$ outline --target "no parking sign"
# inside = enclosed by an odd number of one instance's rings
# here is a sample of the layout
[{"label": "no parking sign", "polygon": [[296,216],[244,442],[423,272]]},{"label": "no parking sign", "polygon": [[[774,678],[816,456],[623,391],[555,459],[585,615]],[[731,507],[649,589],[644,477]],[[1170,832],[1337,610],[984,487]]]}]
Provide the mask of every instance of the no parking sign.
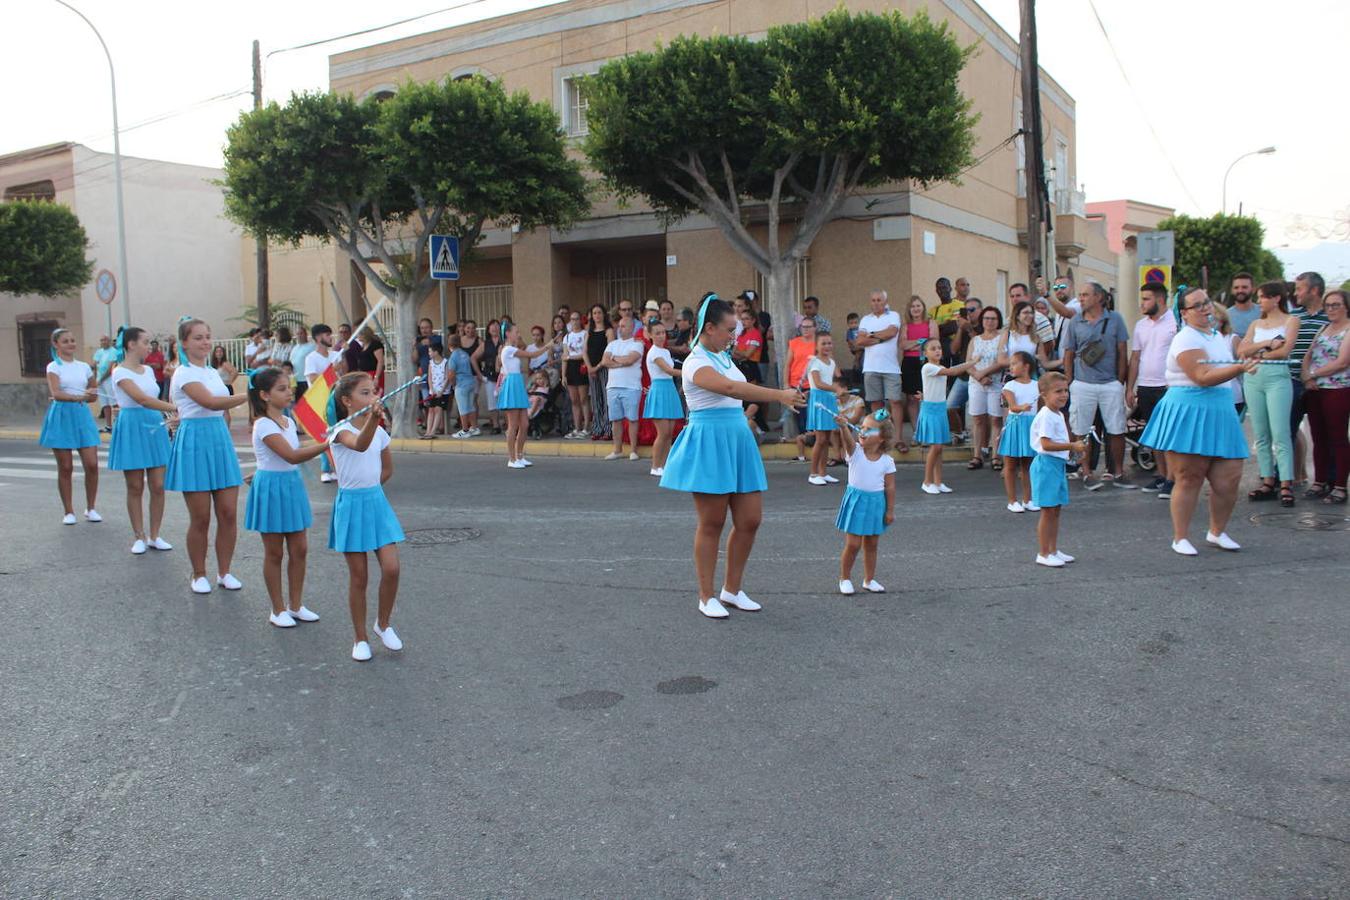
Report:
[{"label": "no parking sign", "polygon": [[1139,266],[1140,284],[1162,284],[1170,295],[1172,291],[1172,265],[1153,264]]}]

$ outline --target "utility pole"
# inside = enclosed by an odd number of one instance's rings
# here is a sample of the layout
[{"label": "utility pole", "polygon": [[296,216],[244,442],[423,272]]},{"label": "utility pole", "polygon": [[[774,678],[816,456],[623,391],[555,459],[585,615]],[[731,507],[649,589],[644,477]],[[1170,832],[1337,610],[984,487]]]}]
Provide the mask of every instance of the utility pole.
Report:
[{"label": "utility pole", "polygon": [[1019,42],[1020,51],[1024,157],[1025,163],[1027,247],[1029,270],[1029,284],[1034,284],[1037,276],[1044,275],[1048,283],[1056,276],[1054,259],[1046,260],[1044,232],[1047,208],[1042,151],[1043,144],[1040,105],[1039,77],[1034,4],[1036,0],[1019,0],[1021,28]]},{"label": "utility pole", "polygon": [[[270,329],[269,277],[267,241],[261,237],[256,240],[256,295],[257,323],[260,328]],[[262,107],[262,74],[260,44],[258,40],[254,40],[252,47],[253,108],[257,110]]]}]

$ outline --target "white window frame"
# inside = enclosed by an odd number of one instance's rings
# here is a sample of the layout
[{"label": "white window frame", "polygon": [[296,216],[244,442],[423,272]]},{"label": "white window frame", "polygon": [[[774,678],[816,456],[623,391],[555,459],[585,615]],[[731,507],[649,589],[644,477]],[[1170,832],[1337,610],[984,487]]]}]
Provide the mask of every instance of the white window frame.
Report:
[{"label": "white window frame", "polygon": [[582,138],[589,132],[588,124],[585,120],[585,112],[588,106],[581,94],[579,82],[582,77],[597,73],[607,60],[602,59],[556,68],[554,82],[554,105],[559,114],[565,132],[569,138]]}]

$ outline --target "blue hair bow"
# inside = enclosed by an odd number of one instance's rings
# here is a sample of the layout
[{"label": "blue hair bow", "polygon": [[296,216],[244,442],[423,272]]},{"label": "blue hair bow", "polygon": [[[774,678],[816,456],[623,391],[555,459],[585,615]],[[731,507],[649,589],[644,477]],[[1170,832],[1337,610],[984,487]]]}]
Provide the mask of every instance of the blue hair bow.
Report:
[{"label": "blue hair bow", "polygon": [[[188,357],[183,346],[181,338],[178,344],[178,355],[180,364],[185,366],[190,364]],[[194,318],[191,314],[180,317],[178,321],[179,325]]]},{"label": "blue hair bow", "polygon": [[889,419],[890,415],[889,411],[883,408],[872,413],[872,418],[879,424]]}]

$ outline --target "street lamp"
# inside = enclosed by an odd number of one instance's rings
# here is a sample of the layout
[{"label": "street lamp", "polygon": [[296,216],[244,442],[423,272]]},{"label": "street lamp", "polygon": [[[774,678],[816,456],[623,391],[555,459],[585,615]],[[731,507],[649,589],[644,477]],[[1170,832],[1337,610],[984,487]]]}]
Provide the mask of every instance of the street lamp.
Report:
[{"label": "street lamp", "polygon": [[117,221],[122,315],[124,325],[130,325],[129,298],[125,229],[123,206],[123,185],[120,146],[120,132],[118,118],[115,73],[112,58],[105,41],[99,31],[85,15],[65,0],[54,1],[73,12],[83,20],[94,32],[102,47],[109,65],[112,103],[114,150],[115,211]]},{"label": "street lamp", "polygon": [[1222,212],[1226,213],[1226,194],[1228,177],[1235,165],[1243,159],[1255,155],[1261,155],[1272,154],[1277,151],[1275,146],[1269,146],[1264,148],[1246,153],[1240,156],[1232,162],[1226,171],[1223,181],[1222,208]]}]

